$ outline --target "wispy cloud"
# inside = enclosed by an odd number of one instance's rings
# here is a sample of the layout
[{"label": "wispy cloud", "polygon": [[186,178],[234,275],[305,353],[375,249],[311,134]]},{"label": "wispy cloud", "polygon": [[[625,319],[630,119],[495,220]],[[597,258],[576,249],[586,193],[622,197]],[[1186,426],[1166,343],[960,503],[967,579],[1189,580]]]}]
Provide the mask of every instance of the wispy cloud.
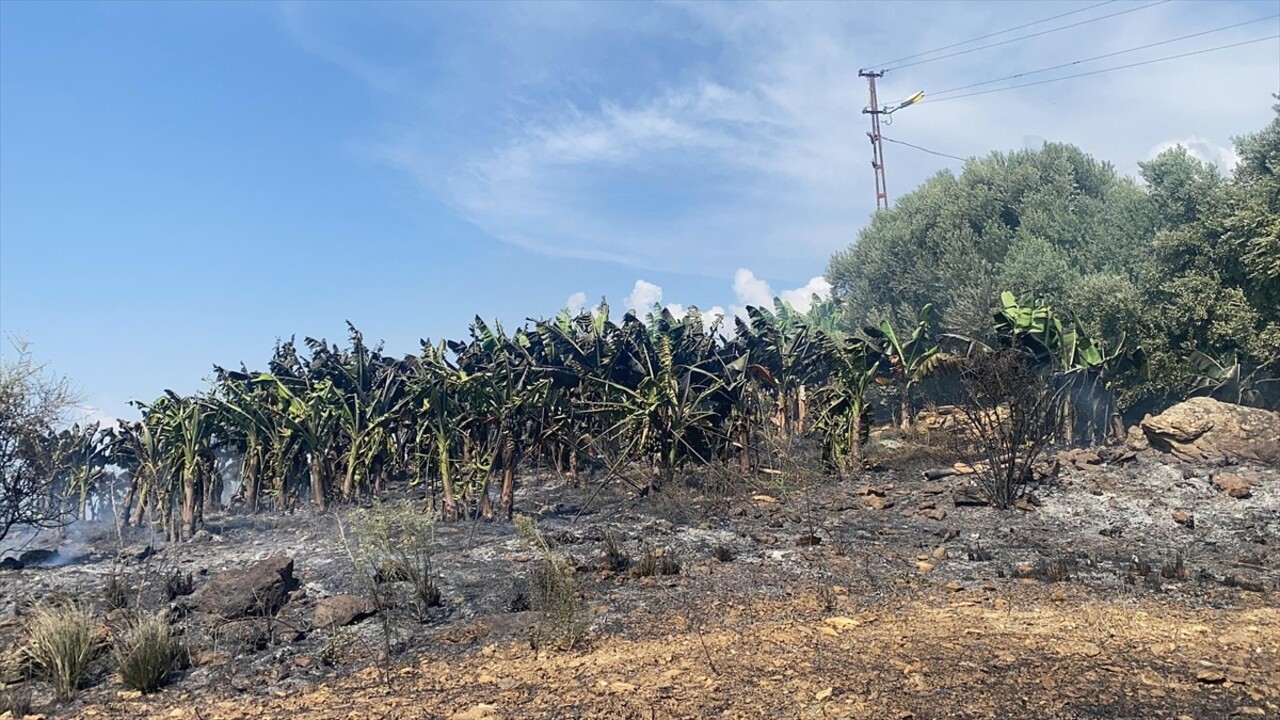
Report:
[{"label": "wispy cloud", "polygon": [[[341,28],[318,29],[299,6],[288,10],[288,28],[305,48],[328,58],[388,96],[413,99],[367,143],[374,157],[414,176],[423,188],[497,239],[535,252],[619,263],[646,270],[725,277],[743,265],[769,268],[781,277],[805,278],[853,240],[874,206],[865,123],[866,88],[855,69],[1076,6],[1068,3],[737,4],[695,3],[597,8],[588,5],[548,6],[549,20],[509,6],[484,6],[489,34],[469,45],[440,36],[452,71],[473,90],[441,101],[437,76],[374,62],[341,42]],[[1270,91],[1280,84],[1274,41],[1190,61],[1155,65],[1007,93],[925,103],[897,115],[885,134],[961,157],[1020,148],[1028,136],[1076,143],[1132,174],[1147,150],[1176,140],[1217,163],[1230,165],[1229,135],[1256,129],[1269,120]],[[1264,14],[1256,3],[1170,3],[1091,26],[948,61],[891,71],[880,83],[885,102],[1059,62],[1120,50]],[[960,163],[893,145],[888,154],[891,198],[900,195],[934,172]],[[1274,33],[1273,21],[1123,59],[1129,62]],[[793,304],[806,303],[816,286],[797,289]],[[1107,66],[1102,61],[1073,68],[1076,72]]]}]

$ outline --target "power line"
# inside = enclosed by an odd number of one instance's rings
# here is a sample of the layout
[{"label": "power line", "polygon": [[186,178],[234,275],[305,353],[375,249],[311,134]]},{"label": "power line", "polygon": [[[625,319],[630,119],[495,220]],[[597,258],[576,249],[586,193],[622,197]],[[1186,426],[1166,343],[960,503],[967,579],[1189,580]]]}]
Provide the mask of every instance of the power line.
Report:
[{"label": "power line", "polygon": [[995,79],[949,88],[945,90],[930,92],[929,97],[934,100],[943,99],[936,96],[944,95],[957,91],[1051,71],[1098,60],[1134,52],[1223,31],[1259,22],[1280,18],[1280,14],[1268,16],[1166,40],[1128,49],[1108,53],[1040,69],[1028,71]]},{"label": "power line", "polygon": [[961,157],[931,150],[920,146],[886,137],[887,136],[881,136],[885,141],[909,147],[934,155],[957,160],[964,162],[969,159]]},{"label": "power line", "polygon": [[1280,38],[1280,34],[1189,52],[1133,63],[1055,78],[1027,83],[957,95],[936,99],[923,99],[920,104],[928,102],[940,102],[1000,92],[1111,72],[1119,70],[1142,66],[1234,48]]},{"label": "power line", "polygon": [[1171,0],[1158,0],[1148,4],[1096,17],[1062,26],[1020,36],[1002,41],[922,60],[892,66],[884,68],[884,72],[955,57],[982,50],[1000,46],[1073,28],[1130,13],[1136,12],[1169,2]]},{"label": "power line", "polygon": [[964,41],[907,56],[870,66],[869,68],[886,66],[966,45],[975,42],[1058,19],[1090,10],[1094,8],[1113,3],[1117,0],[1106,0],[1089,6],[1010,28],[969,39]]}]

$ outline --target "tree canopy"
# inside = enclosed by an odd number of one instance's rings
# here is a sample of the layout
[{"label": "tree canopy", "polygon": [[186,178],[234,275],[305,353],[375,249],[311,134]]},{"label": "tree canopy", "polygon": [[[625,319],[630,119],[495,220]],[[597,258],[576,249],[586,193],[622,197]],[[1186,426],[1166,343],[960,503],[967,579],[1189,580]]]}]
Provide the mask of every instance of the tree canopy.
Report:
[{"label": "tree canopy", "polygon": [[1040,149],[990,155],[969,161],[958,176],[944,170],[888,209],[878,213],[850,248],[832,257],[826,276],[853,327],[889,317],[905,320],[930,303],[946,329],[965,334],[983,333],[1001,290],[1043,300],[1076,317],[1093,336],[1141,343],[1151,361],[1150,381],[1135,378],[1122,389],[1124,405],[1138,408],[1178,398],[1189,390],[1197,373],[1191,353],[1202,353],[1224,367],[1235,363],[1273,378],[1280,371],[1280,111],[1264,130],[1235,140],[1239,161],[1229,178],[1177,146],[1140,165],[1142,182],[1119,175],[1113,167],[1070,145],[1050,143]]}]

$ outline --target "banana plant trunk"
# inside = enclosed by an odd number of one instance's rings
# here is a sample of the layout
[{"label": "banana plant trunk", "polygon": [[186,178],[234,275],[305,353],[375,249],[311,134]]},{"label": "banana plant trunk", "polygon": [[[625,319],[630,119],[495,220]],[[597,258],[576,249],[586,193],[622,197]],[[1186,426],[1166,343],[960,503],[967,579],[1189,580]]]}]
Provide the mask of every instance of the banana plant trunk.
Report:
[{"label": "banana plant trunk", "polygon": [[343,480],[341,492],[343,501],[350,502],[357,491],[355,480],[357,461],[357,453],[354,446],[349,450]]},{"label": "banana plant trunk", "polygon": [[439,469],[442,485],[442,517],[446,520],[456,519],[458,510],[454,485],[451,473],[448,438],[443,434],[438,434],[437,439],[437,445]]},{"label": "banana plant trunk", "polygon": [[194,467],[187,465],[182,472],[182,491],[183,495],[181,513],[182,524],[181,531],[183,540],[188,540],[194,535],[196,526],[197,482],[198,478]]},{"label": "banana plant trunk", "polygon": [[862,425],[862,407],[860,403],[854,405],[854,410],[850,426],[849,451],[849,461],[847,464],[851,471],[855,472],[861,468],[862,460],[862,449],[861,445]]},{"label": "banana plant trunk", "polygon": [[325,460],[323,454],[317,450],[313,450],[310,456],[310,478],[314,505],[318,511],[323,512],[327,511],[327,484],[325,478]]},{"label": "banana plant trunk", "polygon": [[900,428],[905,433],[910,433],[912,426],[911,405],[910,396],[912,383],[907,382],[903,388],[900,400]]},{"label": "banana plant trunk", "polygon": [[242,462],[242,480],[244,484],[244,500],[248,514],[254,514],[258,513],[258,502],[259,488],[257,464],[252,454],[247,454]]},{"label": "banana plant trunk", "polygon": [[750,437],[750,423],[743,422],[740,432],[740,441],[741,447],[739,459],[740,463],[740,470],[743,475],[747,475],[751,472]]}]

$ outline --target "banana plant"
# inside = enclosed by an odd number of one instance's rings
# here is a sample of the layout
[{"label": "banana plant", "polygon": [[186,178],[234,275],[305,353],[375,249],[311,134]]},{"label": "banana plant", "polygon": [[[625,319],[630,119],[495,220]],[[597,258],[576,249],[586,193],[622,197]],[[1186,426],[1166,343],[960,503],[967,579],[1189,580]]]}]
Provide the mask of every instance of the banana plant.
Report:
[{"label": "banana plant", "polygon": [[934,334],[933,305],[927,303],[918,313],[909,336],[902,340],[888,320],[882,320],[877,327],[865,327],[864,332],[880,353],[886,357],[890,363],[892,380],[900,386],[900,401],[899,416],[900,428],[905,432],[910,432],[912,421],[912,389],[916,383],[954,364],[955,357],[943,351]]},{"label": "banana plant", "polygon": [[1216,398],[1235,404],[1267,408],[1274,408],[1280,398],[1280,379],[1266,377],[1259,368],[1249,369],[1240,361],[1238,356],[1232,358],[1231,362],[1219,361],[1197,349],[1190,354],[1189,361],[1195,374],[1195,379],[1191,394]]},{"label": "banana plant", "polygon": [[861,338],[849,337],[841,341],[828,339],[827,348],[832,361],[830,382],[819,391],[819,411],[815,427],[821,433],[825,460],[842,475],[854,474],[862,467],[862,445],[866,440],[870,431],[871,408],[866,399],[867,390],[876,379],[887,376],[892,372],[888,358],[869,342]]}]

